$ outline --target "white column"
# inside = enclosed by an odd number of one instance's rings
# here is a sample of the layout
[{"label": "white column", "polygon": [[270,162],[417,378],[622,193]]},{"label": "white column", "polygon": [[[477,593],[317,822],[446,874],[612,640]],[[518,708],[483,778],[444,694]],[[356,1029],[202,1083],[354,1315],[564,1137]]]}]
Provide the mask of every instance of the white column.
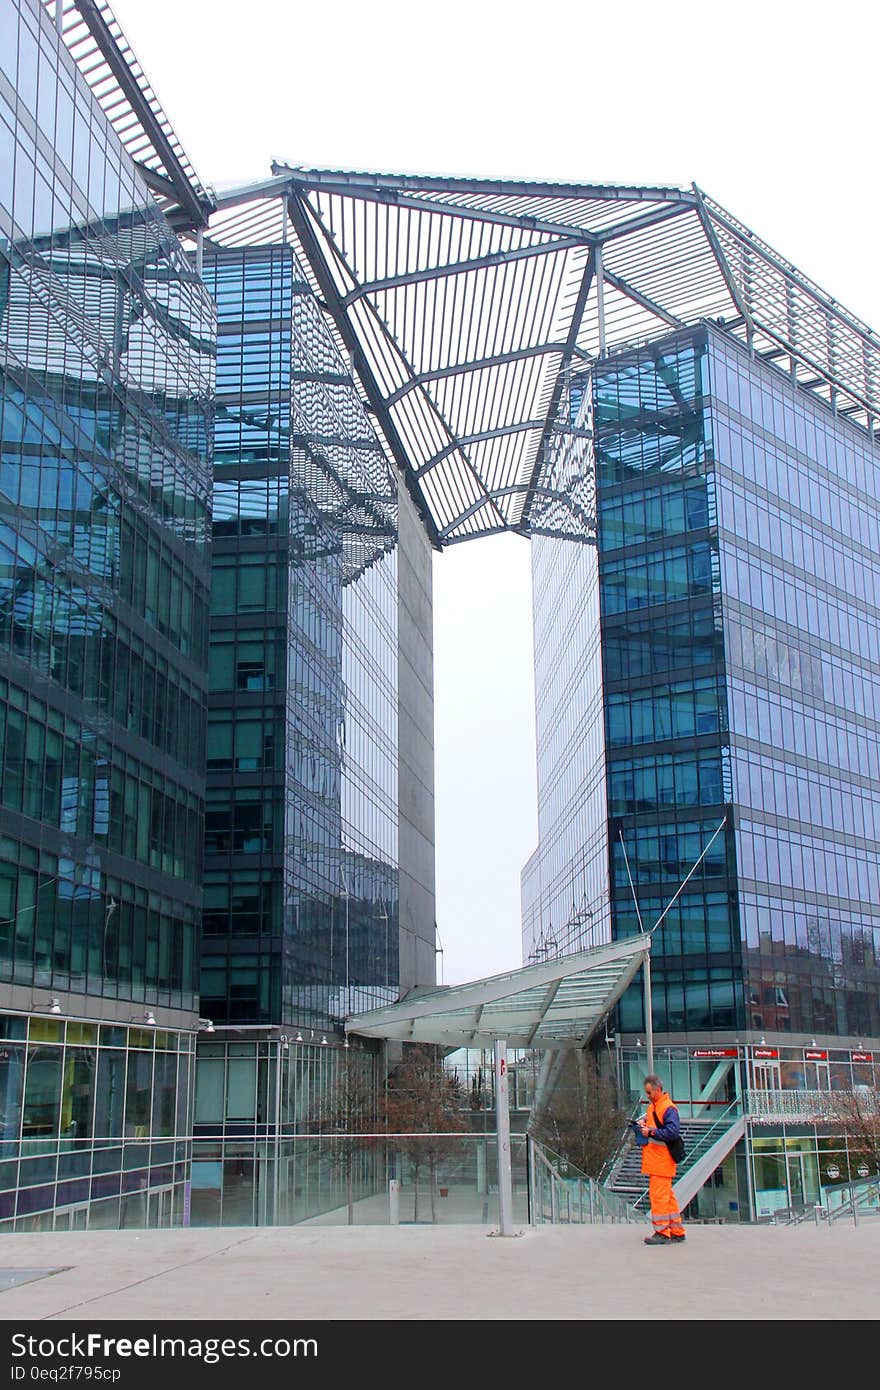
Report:
[{"label": "white column", "polygon": [[495,1092],[498,1180],[501,1236],[513,1236],[511,1157],[507,1063],[505,1039],[496,1039],[494,1047],[495,1069]]},{"label": "white column", "polygon": [[399,1203],[400,1181],[393,1178],[389,1180],[389,1224],[395,1226],[399,1224]]}]

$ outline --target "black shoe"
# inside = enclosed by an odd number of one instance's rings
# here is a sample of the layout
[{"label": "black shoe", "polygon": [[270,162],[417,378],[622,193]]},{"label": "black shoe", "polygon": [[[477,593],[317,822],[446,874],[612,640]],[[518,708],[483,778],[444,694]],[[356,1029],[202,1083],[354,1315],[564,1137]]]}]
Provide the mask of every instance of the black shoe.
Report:
[{"label": "black shoe", "polygon": [[673,1234],[668,1238],[673,1242],[680,1243],[686,1241],[686,1236],[683,1232],[682,1234]]},{"label": "black shoe", "polygon": [[664,1246],[671,1244],[672,1238],[655,1233],[650,1237],[644,1238],[644,1244],[651,1246],[655,1246],[659,1245]]}]

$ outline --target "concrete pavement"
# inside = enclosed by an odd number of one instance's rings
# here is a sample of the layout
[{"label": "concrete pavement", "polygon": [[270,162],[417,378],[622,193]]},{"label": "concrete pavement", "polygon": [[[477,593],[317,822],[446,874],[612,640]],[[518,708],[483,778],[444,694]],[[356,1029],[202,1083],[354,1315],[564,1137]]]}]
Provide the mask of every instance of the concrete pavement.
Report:
[{"label": "concrete pavement", "polygon": [[315,1227],[11,1234],[0,1238],[0,1264],[4,1271],[61,1268],[57,1274],[0,1290],[0,1319],[136,1319],[154,1323],[187,1318],[246,1319],[633,1319],[656,1316],[685,1319],[874,1319],[880,1309],[880,1222],[864,1223],[857,1228],[691,1226],[686,1244],[669,1250],[643,1247],[645,1226],[541,1227],[511,1239],[492,1238],[483,1227]]}]

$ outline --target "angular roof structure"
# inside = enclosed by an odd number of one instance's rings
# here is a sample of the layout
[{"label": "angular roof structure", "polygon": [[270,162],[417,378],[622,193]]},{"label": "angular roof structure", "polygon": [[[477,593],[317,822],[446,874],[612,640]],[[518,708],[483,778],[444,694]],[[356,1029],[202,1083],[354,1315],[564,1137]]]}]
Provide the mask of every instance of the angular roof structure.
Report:
[{"label": "angular roof structure", "polygon": [[274,163],[271,177],[217,195],[200,182],[106,0],[43,0],[66,47],[170,221],[183,235],[207,235],[218,248],[290,242],[328,316],[390,457],[398,464],[436,547],[503,531],[596,537],[588,421],[574,425],[569,393],[574,373],[605,355],[710,319],[787,372],[796,383],[874,435],[880,408],[880,338],[697,187],[557,183],[313,169]]},{"label": "angular roof structure", "polygon": [[604,355],[710,319],[738,337],[761,357],[778,363],[803,387],[869,431],[880,412],[880,339],[698,188],[539,183],[306,169],[275,164],[271,179],[219,193],[207,236],[220,246],[293,241],[363,388],[366,401],[422,512],[435,544],[443,545],[506,530],[529,534],[568,508],[562,530],[591,540],[596,525],[587,488],[560,487],[551,470],[560,439],[572,432],[567,390],[573,373]]},{"label": "angular roof structure", "polygon": [[204,226],[213,204],[210,192],[202,185],[107,1],[103,0],[43,0],[59,34],[128,154],[133,159],[171,224],[181,232]]}]

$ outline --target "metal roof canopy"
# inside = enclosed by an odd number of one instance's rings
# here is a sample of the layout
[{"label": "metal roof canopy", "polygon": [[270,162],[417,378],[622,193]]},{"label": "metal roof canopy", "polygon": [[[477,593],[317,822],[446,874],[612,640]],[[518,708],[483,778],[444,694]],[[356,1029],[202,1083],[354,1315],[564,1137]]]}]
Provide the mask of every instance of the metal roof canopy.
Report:
[{"label": "metal roof canopy", "polygon": [[712,320],[873,438],[880,411],[880,338],[697,187],[570,184],[309,169],[275,163],[270,178],[218,193],[208,235],[223,247],[286,242],[296,245],[316,296],[330,316],[389,451],[401,469],[435,547],[499,532],[544,533],[596,541],[590,459],[576,466],[578,507],[572,506],[570,479],[562,485],[553,465],[570,424],[568,389],[573,374],[611,353],[666,336],[672,331]]},{"label": "metal roof canopy", "polygon": [[348,1017],[345,1022],[345,1033],[404,1042],[430,1043],[448,1047],[490,1048],[500,1038],[510,1046],[540,1049],[582,1049],[650,955],[650,936],[644,933],[550,961],[460,985],[415,993],[395,1004]]},{"label": "metal roof canopy", "polygon": [[211,193],[203,186],[109,5],[108,0],[42,0],[56,26],[57,31],[129,156],[135,163],[163,212],[178,232],[203,227],[214,205]]},{"label": "metal roof canopy", "polygon": [[393,1005],[350,1016],[345,1022],[345,1033],[403,1042],[494,1048],[494,1067],[500,1236],[514,1236],[507,1059],[507,1045],[544,1050],[546,1068],[553,1052],[583,1048],[632,980],[640,966],[644,965],[649,1071],[653,1068],[650,992],[650,934],[644,933],[581,952],[461,985],[415,993]]}]

